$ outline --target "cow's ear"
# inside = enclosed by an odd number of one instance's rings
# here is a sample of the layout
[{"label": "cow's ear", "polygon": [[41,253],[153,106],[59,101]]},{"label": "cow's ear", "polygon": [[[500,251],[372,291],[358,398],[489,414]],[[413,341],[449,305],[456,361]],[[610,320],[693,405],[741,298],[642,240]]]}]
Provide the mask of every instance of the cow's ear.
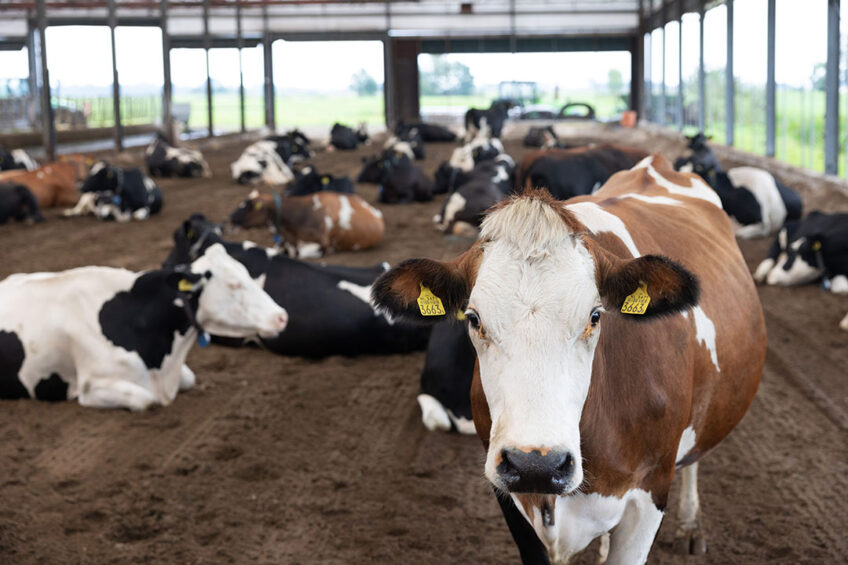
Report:
[{"label": "cow's ear", "polygon": [[607,309],[637,320],[649,319],[655,316],[674,314],[690,307],[697,305],[700,292],[700,285],[697,277],[681,265],[665,257],[656,255],[647,255],[636,259],[622,260],[608,256],[600,261],[598,272],[599,293]]},{"label": "cow's ear", "polygon": [[166,285],[173,290],[180,292],[193,292],[198,289],[199,284],[205,277],[201,274],[194,273],[188,270],[183,271],[175,271],[168,274],[165,279]]},{"label": "cow's ear", "polygon": [[476,273],[482,251],[476,246],[449,263],[428,259],[411,259],[403,262],[381,275],[372,286],[372,299],[376,306],[392,316],[419,323],[433,323],[459,317],[466,306]]}]

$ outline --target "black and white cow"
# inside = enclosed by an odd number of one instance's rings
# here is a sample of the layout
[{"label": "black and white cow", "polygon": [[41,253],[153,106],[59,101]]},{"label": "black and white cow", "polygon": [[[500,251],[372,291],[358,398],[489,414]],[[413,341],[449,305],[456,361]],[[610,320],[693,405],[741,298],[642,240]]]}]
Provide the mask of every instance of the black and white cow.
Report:
[{"label": "black and white cow", "polygon": [[192,343],[207,344],[208,332],[237,339],[257,335],[271,337],[286,329],[287,314],[220,245],[215,245],[184,269],[169,268],[139,273],[108,267],[84,267],[62,272],[12,275],[0,283],[0,398],[35,398],[54,401],[76,399],[84,406],[143,410],[152,405],[170,405],[178,391],[193,387],[196,375],[184,364]]},{"label": "black and white cow", "polygon": [[[447,234],[474,236],[487,210],[499,202],[513,191],[515,163],[507,154],[502,154],[493,159],[479,162],[472,171],[467,173],[458,169],[448,169],[454,175],[448,178],[458,179],[444,203],[440,212],[433,219],[437,229]],[[438,181],[443,181],[445,170],[441,168],[437,173]]]},{"label": "black and white cow", "polygon": [[99,161],[93,165],[81,188],[81,195],[77,205],[62,212],[65,217],[83,215],[91,213],[101,220],[114,220],[125,223],[131,219],[142,220],[160,212],[163,204],[162,192],[152,179],[148,177],[138,168],[124,168],[108,164],[104,161]]},{"label": "black and white cow", "polygon": [[449,162],[450,166],[469,172],[479,163],[483,161],[492,160],[505,152],[502,144],[499,139],[494,138],[490,139],[478,136],[464,145],[455,149],[452,153]]},{"label": "black and white cow", "polygon": [[386,204],[405,203],[413,201],[430,201],[433,197],[433,181],[426,176],[421,169],[414,164],[411,158],[404,153],[386,150],[379,156],[363,159],[363,168],[356,181],[380,184],[379,201]]},{"label": "black and white cow", "polygon": [[276,250],[260,247],[250,242],[239,243],[223,241],[220,227],[195,214],[174,232],[175,247],[165,262],[166,267],[187,263],[202,255],[210,245],[220,242],[232,257],[244,265],[252,277],[261,283],[268,294],[289,312],[289,324],[285,332],[274,338],[259,340],[264,347],[276,354],[309,357],[321,357],[333,355],[393,354],[425,349],[430,332],[429,327],[396,322],[375,310],[370,301],[371,284],[389,267],[385,262],[369,269],[308,263],[287,257]]},{"label": "black and white cow", "polygon": [[457,135],[449,129],[445,127],[437,125],[414,121],[400,121],[395,128],[394,132],[396,136],[403,138],[406,132],[416,129],[424,142],[453,142],[457,140]]},{"label": "black and white cow", "polygon": [[330,141],[330,145],[334,148],[340,150],[355,150],[358,145],[368,143],[369,137],[364,123],[359,125],[356,130],[336,122],[331,128]]},{"label": "black and white cow", "polygon": [[835,293],[848,293],[848,213],[837,213],[831,214],[814,211],[802,220],[789,221],[779,231],[766,258],[760,264],[754,274],[755,281],[772,285],[802,285],[821,279],[824,287]]},{"label": "black and white cow", "polygon": [[276,151],[287,165],[291,166],[293,164],[313,157],[314,153],[310,148],[310,141],[306,135],[298,129],[288,131],[285,135],[277,136],[269,136],[264,139],[267,141],[273,141],[276,145]]},{"label": "black and white cow", "polygon": [[183,177],[187,178],[204,176],[208,178],[212,176],[211,170],[200,151],[174,146],[169,143],[163,134],[159,132],[154,140],[145,150],[146,164],[150,175],[154,177]]},{"label": "black and white cow", "polygon": [[554,148],[567,148],[568,146],[560,141],[557,136],[552,125],[551,126],[541,127],[536,126],[530,127],[523,140],[523,146],[528,147],[545,149]]},{"label": "black and white cow", "polygon": [[398,152],[406,154],[410,159],[421,160],[425,159],[426,155],[423,140],[418,130],[413,128],[407,130],[400,136],[390,136],[383,145],[384,150]]},{"label": "black and white cow", "polygon": [[484,110],[472,108],[466,112],[464,120],[464,125],[466,129],[465,138],[467,142],[479,136],[487,138],[491,137],[496,138],[501,137],[503,127],[507,118],[508,110],[513,106],[510,102],[504,101],[494,101],[488,110]]},{"label": "black and white cow", "polygon": [[10,182],[0,182],[0,225],[11,219],[21,222],[24,221],[32,223],[36,222],[40,222],[44,220],[37,201],[31,192],[26,186]]},{"label": "black and white cow", "polygon": [[422,413],[422,421],[429,431],[449,431],[454,430],[464,434],[475,434],[471,411],[470,391],[476,357],[476,353],[468,335],[467,329],[464,324],[451,321],[444,321],[434,325],[427,347],[425,366],[421,374],[419,394],[417,400]]},{"label": "black and white cow", "polygon": [[255,142],[247,147],[236,161],[231,164],[231,176],[238,183],[244,185],[256,185],[261,183],[273,187],[285,185],[293,181],[295,177],[288,164],[280,152],[287,153],[280,144],[278,140],[266,139]]},{"label": "black and white cow", "polygon": [[0,171],[23,169],[31,171],[39,167],[38,163],[22,149],[17,149],[7,152],[0,145]]},{"label": "black and white cow", "polygon": [[345,193],[354,193],[354,183],[347,177],[335,177],[329,174],[321,174],[316,170],[314,166],[309,165],[295,172],[295,181],[285,191],[285,196],[302,196],[325,190],[329,191]]},{"label": "black and white cow", "polygon": [[803,205],[800,195],[793,189],[783,184],[766,170],[749,166],[731,168],[725,173],[721,168],[713,152],[706,144],[706,138],[702,133],[690,138],[689,148],[693,151],[691,155],[676,161],[677,169],[681,171],[698,173],[711,186],[720,197],[723,209],[740,224],[734,229],[737,237],[746,238],[764,237],[773,234],[788,221],[799,219],[802,215]]}]

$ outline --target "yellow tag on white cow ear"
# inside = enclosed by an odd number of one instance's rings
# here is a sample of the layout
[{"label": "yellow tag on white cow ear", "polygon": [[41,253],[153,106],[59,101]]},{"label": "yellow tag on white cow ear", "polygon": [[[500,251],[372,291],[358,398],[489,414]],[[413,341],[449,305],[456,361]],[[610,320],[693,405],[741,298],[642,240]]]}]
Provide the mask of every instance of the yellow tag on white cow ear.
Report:
[{"label": "yellow tag on white cow ear", "polygon": [[329,177],[327,176],[325,176],[321,178],[321,181],[322,185],[328,185],[330,181]]},{"label": "yellow tag on white cow ear", "polygon": [[815,241],[812,246],[812,250],[815,251],[820,251],[822,247],[822,245],[820,241]]},{"label": "yellow tag on white cow ear", "polygon": [[430,316],[445,315],[446,313],[440,298],[433,294],[431,290],[422,283],[419,283],[421,291],[417,300],[420,312],[424,316]]},{"label": "yellow tag on white cow ear", "polygon": [[646,285],[644,282],[634,293],[626,297],[620,311],[625,314],[644,315],[651,300],[651,299],[647,292]]},{"label": "yellow tag on white cow ear", "polygon": [[181,279],[178,284],[178,290],[181,292],[190,292],[194,289],[194,285],[186,279]]}]

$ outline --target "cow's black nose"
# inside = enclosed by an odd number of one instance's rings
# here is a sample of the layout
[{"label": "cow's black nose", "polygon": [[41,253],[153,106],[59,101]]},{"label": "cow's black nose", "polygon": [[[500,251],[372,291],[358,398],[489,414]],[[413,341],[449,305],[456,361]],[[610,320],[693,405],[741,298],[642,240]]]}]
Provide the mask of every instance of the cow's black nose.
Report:
[{"label": "cow's black nose", "polygon": [[575,463],[573,455],[569,452],[558,451],[547,449],[534,449],[526,450],[511,448],[501,450],[501,461],[497,468],[499,477],[508,491],[518,493],[562,494],[570,488],[575,469]]}]

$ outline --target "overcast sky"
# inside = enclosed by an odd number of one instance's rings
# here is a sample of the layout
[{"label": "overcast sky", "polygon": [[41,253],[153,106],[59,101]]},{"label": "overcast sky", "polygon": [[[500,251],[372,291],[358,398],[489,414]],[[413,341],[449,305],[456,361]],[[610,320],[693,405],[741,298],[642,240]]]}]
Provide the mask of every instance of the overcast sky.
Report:
[{"label": "overcast sky", "polygon": [[[582,88],[593,82],[604,84],[610,68],[618,68],[627,82],[631,70],[627,53],[522,53],[518,54],[459,54],[449,56],[468,65],[478,85],[495,84],[503,80],[533,80],[545,85],[559,85],[563,88]],[[381,42],[308,42],[296,43],[279,41],[274,44],[274,73],[278,89],[344,90],[349,86],[351,75],[362,67],[381,83],[383,78],[383,53]],[[800,85],[808,81],[814,64],[826,60],[826,5],[824,1],[777,0],[777,82]],[[51,82],[55,84],[108,86],[111,82],[111,53],[108,27],[54,27],[48,29],[47,41]],[[735,72],[744,82],[765,82],[766,21],[764,0],[735,0]],[[161,85],[162,68],[160,31],[155,28],[118,28],[117,33],[119,72],[122,85]],[[709,69],[723,68],[725,57],[725,30],[726,8],[722,5],[708,12],[705,21],[705,62]],[[194,87],[204,84],[206,64],[202,50],[172,50],[172,77],[176,87]],[[211,74],[217,83],[232,87],[238,85],[237,54],[235,49],[214,49],[211,55]],[[696,72],[698,53],[698,17],[690,13],[683,20],[683,75],[686,80]],[[245,49],[243,58],[245,81],[248,88],[261,88],[263,69],[261,48]],[[26,52],[0,52],[0,79],[25,77],[27,73]],[[673,85],[677,82],[677,22],[672,22],[666,29],[666,82]],[[661,78],[662,52],[662,33],[656,29],[652,37],[651,69],[655,82]],[[848,10],[843,10],[843,34],[848,32]],[[429,59],[422,55],[421,66],[427,68]]]}]

